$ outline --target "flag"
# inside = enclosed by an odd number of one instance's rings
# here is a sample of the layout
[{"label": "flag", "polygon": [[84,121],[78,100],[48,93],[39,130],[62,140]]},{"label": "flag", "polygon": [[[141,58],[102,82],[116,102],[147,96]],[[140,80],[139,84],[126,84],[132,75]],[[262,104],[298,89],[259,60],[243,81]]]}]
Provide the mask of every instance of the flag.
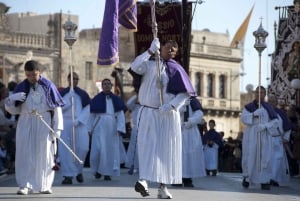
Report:
[{"label": "flag", "polygon": [[244,46],[244,41],[248,26],[249,22],[251,18],[252,13],[254,8],[254,4],[251,9],[246,18],[240,26],[234,37],[231,42],[230,47],[235,48],[238,43],[243,46]]},{"label": "flag", "polygon": [[118,28],[120,24],[129,30],[133,31],[137,31],[137,21],[136,12],[137,14],[136,5],[136,0],[106,0],[105,8],[99,45],[98,53],[97,64],[101,66],[115,66],[119,62],[118,47]]}]

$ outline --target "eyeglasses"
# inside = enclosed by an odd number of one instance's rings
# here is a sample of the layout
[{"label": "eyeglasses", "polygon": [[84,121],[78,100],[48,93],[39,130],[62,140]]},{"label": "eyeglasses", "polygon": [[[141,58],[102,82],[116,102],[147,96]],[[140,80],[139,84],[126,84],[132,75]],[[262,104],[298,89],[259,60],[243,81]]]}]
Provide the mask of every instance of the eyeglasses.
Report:
[{"label": "eyeglasses", "polygon": [[78,78],[73,78],[73,80],[78,81],[80,79]]}]

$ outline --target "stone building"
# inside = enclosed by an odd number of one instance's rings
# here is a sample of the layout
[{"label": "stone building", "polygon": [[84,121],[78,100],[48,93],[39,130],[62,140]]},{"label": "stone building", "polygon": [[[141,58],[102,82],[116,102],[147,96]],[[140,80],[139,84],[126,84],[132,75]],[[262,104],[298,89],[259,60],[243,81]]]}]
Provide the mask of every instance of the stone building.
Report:
[{"label": "stone building", "polygon": [[[80,76],[79,86],[87,90],[91,97],[98,93],[98,89],[97,84],[104,78],[109,78],[113,79],[112,73],[116,71],[121,75],[125,100],[133,90],[131,86],[131,76],[126,72],[135,57],[134,37],[132,32],[128,32],[121,28],[119,32],[119,52],[120,62],[116,68],[109,67],[107,68],[97,66],[97,57],[100,34],[100,29],[88,29],[76,31],[77,40],[70,48],[64,40],[64,34],[63,25],[69,18],[73,23],[78,24],[78,16],[61,13],[50,14],[46,15],[38,15],[30,12],[9,14],[6,5],[0,3],[0,79],[6,84],[10,81],[20,81],[24,79],[23,64],[27,59],[36,59],[43,67],[42,74],[53,81],[59,87],[63,87],[67,86],[67,76],[70,71],[69,65],[73,65],[74,71],[78,72]],[[240,100],[240,83],[241,67],[243,59],[242,46],[237,44],[233,46],[228,33],[214,33],[206,29],[201,31],[193,30],[190,57],[190,61],[189,74],[196,90],[199,95],[198,97],[201,102],[204,109],[204,120],[216,119],[216,130],[225,132],[225,137],[235,137],[240,129],[240,122],[239,117],[241,109]]]}]

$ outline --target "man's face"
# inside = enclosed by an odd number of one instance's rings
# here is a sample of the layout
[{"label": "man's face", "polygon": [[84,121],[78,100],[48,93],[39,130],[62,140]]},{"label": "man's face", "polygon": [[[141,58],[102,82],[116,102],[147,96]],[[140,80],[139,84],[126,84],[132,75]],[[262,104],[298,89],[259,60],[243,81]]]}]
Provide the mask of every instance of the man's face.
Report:
[{"label": "man's face", "polygon": [[161,57],[165,60],[171,59],[175,57],[178,50],[178,48],[173,47],[171,43],[167,43],[161,47]]},{"label": "man's face", "polygon": [[[259,89],[256,89],[255,94],[255,98],[258,102],[259,98],[261,99],[260,100],[260,101],[264,101],[266,95],[266,91],[264,89],[260,89],[260,94],[259,92]],[[260,97],[259,97],[259,93],[260,95]]]},{"label": "man's face", "polygon": [[29,83],[33,84],[37,83],[40,77],[40,71],[38,70],[34,71],[25,71],[25,73],[26,77],[29,82]]},{"label": "man's face", "polygon": [[[77,87],[79,81],[79,77],[77,75],[73,75],[73,86],[76,87]],[[69,86],[71,86],[71,78],[72,77],[68,78]]]},{"label": "man's face", "polygon": [[102,82],[102,86],[103,92],[110,92],[112,88],[112,84],[109,80],[105,80]]}]

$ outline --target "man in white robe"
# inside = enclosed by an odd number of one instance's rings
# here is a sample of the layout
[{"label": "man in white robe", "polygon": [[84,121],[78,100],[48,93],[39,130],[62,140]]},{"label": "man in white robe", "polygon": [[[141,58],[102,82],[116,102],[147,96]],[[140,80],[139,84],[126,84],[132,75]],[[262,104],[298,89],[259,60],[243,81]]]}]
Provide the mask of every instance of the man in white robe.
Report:
[{"label": "man in white robe", "polygon": [[198,126],[202,120],[203,115],[202,108],[200,103],[196,97],[191,97],[186,103],[180,110],[181,114],[182,126],[182,160],[183,168],[182,166],[183,172],[182,174],[183,178],[183,187],[194,187],[192,180],[193,178],[197,178],[202,177],[206,175],[205,166],[203,147],[202,141]]},{"label": "man in white robe", "polygon": [[[64,120],[64,129],[61,134],[61,137],[63,140],[73,151],[79,158],[80,160],[84,162],[88,152],[89,148],[89,138],[87,124],[88,119],[89,115],[89,109],[90,98],[87,92],[82,89],[78,87],[79,77],[77,73],[73,72],[73,90],[71,90],[71,74],[68,75],[69,86],[59,91],[61,94],[65,103],[64,107],[62,107],[63,116]],[[76,180],[80,183],[82,183],[84,179],[83,176],[83,169],[84,163],[81,163],[77,160],[74,157],[61,142],[58,142],[58,157],[60,161],[60,168],[61,174],[64,178],[61,184],[72,184],[73,177],[76,177]],[[73,131],[73,125],[74,127],[74,134]]]},{"label": "man in white robe", "polygon": [[137,95],[133,95],[127,102],[126,105],[128,109],[131,113],[131,132],[130,139],[127,151],[127,162],[125,163],[125,167],[129,168],[128,174],[132,174],[137,171],[138,171],[138,165],[139,165],[138,161],[137,134],[137,118],[138,112],[140,108],[140,105],[137,100]]},{"label": "man in white robe", "polygon": [[124,112],[126,107],[122,99],[116,95],[111,92],[112,86],[112,82],[108,79],[104,79],[102,82],[102,87],[103,91],[98,94],[91,100],[90,107],[90,112],[89,123],[88,127],[92,137],[90,156],[90,168],[96,179],[100,179],[103,174],[104,176],[104,180],[111,180],[111,176],[120,176],[120,145],[121,135],[125,134],[126,130],[125,125],[125,116]]},{"label": "man in white robe", "polygon": [[[63,128],[63,120],[61,108],[64,105],[63,100],[54,84],[50,81],[40,75],[40,71],[39,64],[35,61],[31,60],[26,62],[24,67],[26,79],[17,86],[14,93],[7,98],[5,102],[5,107],[8,112],[14,115],[19,115],[16,131],[16,145],[15,174],[17,183],[20,188],[17,192],[17,194],[25,195],[36,191],[41,193],[48,194],[52,193],[51,189],[53,182],[55,173],[53,169],[54,165],[54,158],[56,146],[56,141],[55,137],[59,137],[60,133]],[[50,125],[55,132],[51,133],[49,127]]]},{"label": "man in white robe", "polygon": [[272,176],[270,184],[274,186],[285,186],[288,184],[290,176],[289,171],[289,167],[287,158],[286,153],[286,149],[291,152],[289,149],[289,145],[288,145],[290,138],[291,132],[291,128],[292,130],[291,124],[285,112],[277,107],[278,105],[277,97],[273,95],[269,95],[268,97],[268,101],[274,108],[274,109],[278,114],[278,128],[276,133],[273,133],[272,142]]},{"label": "man in white robe", "polygon": [[[191,94],[195,94],[194,90],[186,73],[182,67],[177,62],[173,60],[178,50],[178,44],[174,41],[168,41],[162,46],[160,55],[163,61],[158,62],[162,65],[156,67],[157,62],[149,58],[155,53],[159,54],[160,43],[157,37],[152,41],[151,46],[148,50],[137,57],[131,65],[131,70],[135,76],[139,77],[141,81],[139,88],[138,97],[141,106],[138,118],[138,137],[137,142],[139,158],[139,181],[136,181],[135,190],[143,196],[149,196],[147,180],[160,183],[158,191],[158,198],[173,198],[167,189],[166,184],[174,184],[182,182],[182,143],[181,128],[179,108],[183,105],[185,101]],[[160,72],[160,80],[158,80],[158,73],[157,68]]]},{"label": "man in white robe", "polygon": [[244,188],[248,188],[250,184],[260,184],[262,190],[270,190],[270,182],[272,175],[272,133],[276,133],[277,129],[277,114],[271,105],[264,101],[266,94],[266,90],[263,86],[256,87],[255,96],[255,100],[246,105],[242,111],[241,120],[246,126],[244,133],[242,145],[242,164],[243,176],[244,176],[242,184]]}]

